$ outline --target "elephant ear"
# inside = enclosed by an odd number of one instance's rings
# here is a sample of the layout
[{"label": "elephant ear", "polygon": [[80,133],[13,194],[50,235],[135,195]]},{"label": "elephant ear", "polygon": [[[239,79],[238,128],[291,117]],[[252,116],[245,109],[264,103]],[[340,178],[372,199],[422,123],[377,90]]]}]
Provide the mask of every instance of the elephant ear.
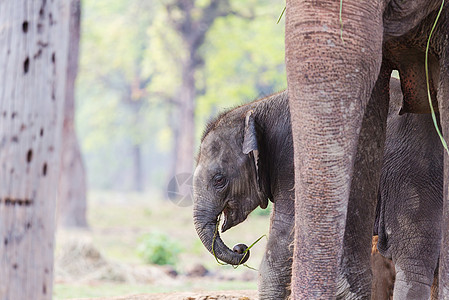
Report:
[{"label": "elephant ear", "polygon": [[263,185],[260,179],[259,172],[259,151],[257,135],[257,127],[252,109],[246,113],[245,122],[244,138],[243,143],[242,150],[244,154],[250,155],[253,159],[255,167],[257,183],[260,194],[260,206],[263,210],[268,206],[268,198],[266,194],[265,190],[262,185]]},{"label": "elephant ear", "polygon": [[257,135],[255,122],[252,109],[246,113],[245,124],[244,136],[243,145],[242,149],[244,154],[248,154],[252,153],[252,157],[253,157],[256,169],[256,173],[258,184],[259,182],[259,169],[258,164],[259,152],[257,140]]}]

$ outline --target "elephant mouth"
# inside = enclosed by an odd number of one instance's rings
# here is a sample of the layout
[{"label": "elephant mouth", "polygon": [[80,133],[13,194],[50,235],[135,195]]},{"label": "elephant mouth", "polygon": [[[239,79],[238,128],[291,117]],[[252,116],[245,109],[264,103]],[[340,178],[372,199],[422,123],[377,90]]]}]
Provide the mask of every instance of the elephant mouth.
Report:
[{"label": "elephant mouth", "polygon": [[225,209],[218,213],[214,214],[215,218],[204,218],[208,211],[202,211],[198,209],[194,210],[194,220],[195,228],[203,244],[208,250],[211,253],[218,259],[226,263],[233,265],[237,265],[245,263],[249,257],[249,251],[245,251],[249,248],[245,245],[241,244],[236,245],[232,250],[224,244],[220,236],[220,230],[219,226],[221,217],[224,217],[224,222],[222,226],[222,232],[232,227],[233,221],[232,216],[235,211],[225,207]]},{"label": "elephant mouth", "polygon": [[232,202],[228,202],[222,211],[223,219],[223,223],[221,228],[221,232],[223,233],[229,229],[239,224],[244,221],[249,213],[245,212],[240,212],[239,209],[235,209],[233,208],[233,204]]},{"label": "elephant mouth", "polygon": [[223,233],[232,227],[234,225],[230,224],[233,222],[230,220],[231,214],[232,216],[229,206],[226,206],[224,210],[222,212],[224,218],[223,223],[221,228],[221,232]]}]

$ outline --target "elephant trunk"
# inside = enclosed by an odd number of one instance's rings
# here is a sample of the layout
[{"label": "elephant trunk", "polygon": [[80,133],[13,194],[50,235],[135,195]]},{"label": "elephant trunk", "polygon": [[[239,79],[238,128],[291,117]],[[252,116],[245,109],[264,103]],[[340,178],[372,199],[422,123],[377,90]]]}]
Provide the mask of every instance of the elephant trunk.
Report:
[{"label": "elephant trunk", "polygon": [[245,263],[249,257],[249,250],[246,254],[242,252],[240,248],[232,250],[224,244],[219,234],[218,226],[217,228],[218,217],[221,213],[211,213],[212,210],[202,210],[195,207],[194,210],[194,226],[202,242],[209,252],[213,254],[218,259],[226,263],[233,265],[237,265]]}]

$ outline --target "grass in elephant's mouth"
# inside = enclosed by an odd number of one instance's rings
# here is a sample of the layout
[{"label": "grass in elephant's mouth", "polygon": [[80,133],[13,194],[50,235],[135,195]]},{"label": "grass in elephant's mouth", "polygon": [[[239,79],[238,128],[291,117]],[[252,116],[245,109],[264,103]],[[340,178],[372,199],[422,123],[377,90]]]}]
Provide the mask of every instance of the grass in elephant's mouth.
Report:
[{"label": "grass in elephant's mouth", "polygon": [[220,214],[217,219],[214,235],[212,242],[212,251],[213,255],[215,258],[218,264],[223,265],[228,265],[225,263],[223,263],[219,261],[215,253],[214,248],[215,241],[218,233],[220,221],[221,219],[221,214]]},{"label": "grass in elephant's mouth", "polygon": [[[215,230],[212,242],[212,253],[216,260],[219,265],[229,265],[226,263],[220,262],[215,253],[214,248],[215,241],[218,235],[218,232],[221,218],[221,214],[220,214],[217,219]],[[261,236],[246,249],[245,248],[244,254],[238,265],[232,265],[233,268],[236,269],[241,265],[253,270],[258,270],[246,264],[241,264],[241,263],[244,259],[251,248],[260,241],[263,237],[267,237],[265,234]]]}]

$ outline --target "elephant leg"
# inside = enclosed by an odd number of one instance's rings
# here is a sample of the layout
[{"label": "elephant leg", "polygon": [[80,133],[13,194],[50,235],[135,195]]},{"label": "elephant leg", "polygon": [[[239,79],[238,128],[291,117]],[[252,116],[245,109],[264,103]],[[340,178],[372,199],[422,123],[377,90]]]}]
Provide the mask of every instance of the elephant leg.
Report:
[{"label": "elephant leg", "polygon": [[[439,265],[439,294],[441,299],[449,299],[449,190],[449,158],[447,153],[445,150],[444,159],[444,169],[443,208],[442,241]],[[440,60],[440,74],[438,90],[438,100],[440,115],[441,126],[443,135],[446,141],[449,141],[449,36],[449,29],[446,29],[443,54]],[[448,23],[449,17],[449,10],[446,10],[446,15],[442,16]]]},{"label": "elephant leg", "polygon": [[[426,181],[420,181],[418,185],[406,185],[397,188],[399,197],[394,199],[386,199],[391,201],[389,206],[390,214],[387,219],[386,230],[391,232],[388,236],[389,252],[395,265],[396,277],[393,296],[394,300],[407,299],[431,299],[431,289],[436,273],[440,251],[441,235],[440,227],[442,203],[438,200],[442,198],[442,181],[439,182],[439,187],[426,189]],[[438,179],[431,178],[424,169],[419,175],[438,183]],[[413,166],[407,169],[410,173],[414,173]],[[413,180],[402,176],[404,182]],[[418,194],[416,186],[420,188]],[[429,185],[433,183],[427,181]]]},{"label": "elephant leg", "polygon": [[[287,0],[286,19],[286,59],[288,88],[294,146],[295,168],[295,225],[292,285],[293,299],[332,299],[336,296],[339,260],[343,243],[353,168],[357,150],[357,145],[364,112],[380,70],[381,62],[383,28],[382,24],[383,6],[377,1],[355,1],[343,8],[344,23],[343,36],[347,39],[344,43],[340,37],[339,8],[335,0],[313,1],[297,1]],[[371,243],[368,241],[363,250],[369,251]]]},{"label": "elephant leg", "polygon": [[358,143],[357,154],[354,166],[344,239],[344,243],[338,282],[337,298],[346,299],[368,299],[371,292],[371,266],[370,262],[371,248],[367,248],[366,245],[371,245],[378,190],[386,132],[386,123],[389,105],[389,83],[392,69],[385,63],[382,67],[377,81],[365,111]]},{"label": "elephant leg", "polygon": [[[280,201],[276,201],[271,219],[270,234],[265,254],[261,263],[259,270],[259,300],[266,300],[288,299],[290,295],[291,272],[293,251],[294,213],[294,202],[290,199],[280,203]],[[283,206],[281,210],[278,206]],[[290,209],[285,210],[286,207]]]},{"label": "elephant leg", "polygon": [[396,278],[393,295],[393,299],[429,299],[429,295],[431,294],[431,283],[425,282],[427,283],[415,282],[410,285],[410,280],[405,272],[396,268],[398,270],[396,274]]},{"label": "elephant leg", "polygon": [[393,299],[397,300],[404,299],[431,299],[432,289],[432,285],[435,279],[438,257],[439,239],[428,232],[416,229],[412,232],[402,234],[405,240],[396,242],[397,246],[394,244],[391,250],[393,253],[393,262],[395,263],[396,277],[393,295]]},{"label": "elephant leg", "polygon": [[[396,278],[394,288],[393,299],[438,299],[438,273],[436,269],[438,258],[438,253],[433,253],[432,248],[437,250],[438,246],[430,242],[422,246],[419,238],[414,237],[404,241],[403,244],[410,247],[401,247],[400,252],[407,253],[406,257],[402,257],[399,259],[394,259],[396,272]],[[397,252],[399,249],[392,249],[393,252]],[[412,248],[418,250],[410,252]],[[420,239],[425,241],[425,236]],[[416,235],[421,235],[421,233]]]}]

